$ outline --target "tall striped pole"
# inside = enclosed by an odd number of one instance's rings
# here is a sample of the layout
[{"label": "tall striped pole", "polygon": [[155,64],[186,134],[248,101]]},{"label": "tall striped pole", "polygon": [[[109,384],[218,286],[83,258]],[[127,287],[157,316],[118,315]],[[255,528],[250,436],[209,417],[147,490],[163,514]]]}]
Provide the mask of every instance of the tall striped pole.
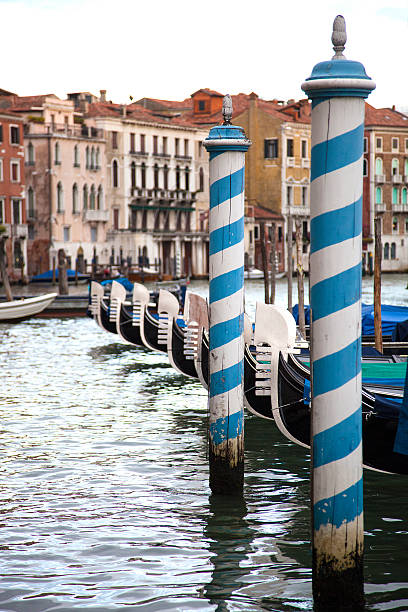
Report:
[{"label": "tall striped pole", "polygon": [[210,283],[209,298],[209,337],[210,341],[209,364],[210,381],[209,388],[209,482],[213,494],[242,495],[244,470],[243,364],[244,350],[244,196],[245,154],[251,143],[246,138],[242,128],[231,125],[232,107],[230,96],[225,96],[223,106],[224,125],[211,128],[209,135],[203,143],[210,155],[209,169],[210,173],[209,253],[209,279]]},{"label": "tall striped pole", "polygon": [[313,592],[316,611],[339,610],[362,610],[364,605],[363,580],[363,500],[362,455],[361,369],[362,180],[364,120],[364,100],[375,86],[359,62],[345,60],[343,54],[346,38],[344,17],[338,15],[334,21],[332,40],[336,54],[331,60],[317,64],[302,87],[312,101],[311,204],[311,305],[312,429]]}]

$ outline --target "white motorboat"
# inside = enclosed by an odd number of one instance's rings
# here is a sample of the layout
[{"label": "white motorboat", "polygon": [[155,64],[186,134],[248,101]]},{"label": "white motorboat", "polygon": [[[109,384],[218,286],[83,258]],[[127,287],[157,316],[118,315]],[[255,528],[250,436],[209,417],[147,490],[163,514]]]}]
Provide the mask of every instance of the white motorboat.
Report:
[{"label": "white motorboat", "polygon": [[30,298],[24,298],[16,300],[0,302],[0,322],[16,322],[20,320],[26,319],[39,313],[47,307],[54,300],[58,293],[50,293]]}]

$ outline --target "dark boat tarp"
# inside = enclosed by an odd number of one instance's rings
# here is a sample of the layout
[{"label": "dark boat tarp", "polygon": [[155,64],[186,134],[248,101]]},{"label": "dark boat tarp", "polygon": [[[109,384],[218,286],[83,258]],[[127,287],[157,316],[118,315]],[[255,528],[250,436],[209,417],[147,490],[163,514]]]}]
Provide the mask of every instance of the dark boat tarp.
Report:
[{"label": "dark boat tarp", "polygon": [[126,277],[119,277],[112,280],[105,280],[101,282],[101,286],[102,284],[103,286],[112,284],[113,280],[124,286],[127,292],[130,293],[133,291],[133,287],[134,287],[133,283]]},{"label": "dark boat tarp", "polygon": [[[381,305],[382,330],[383,336],[391,336],[397,324],[400,324],[408,320],[408,306]],[[374,305],[366,304],[362,304],[362,335],[369,336],[374,336]],[[306,325],[310,325],[310,306],[305,306],[305,321]],[[293,308],[293,315],[298,325],[298,305],[296,304]]]},{"label": "dark boat tarp", "polygon": [[399,416],[397,432],[395,437],[394,448],[394,452],[399,453],[404,455],[408,455],[408,372],[405,377],[404,394],[402,404]]},{"label": "dark boat tarp", "polygon": [[397,323],[393,331],[391,339],[394,342],[407,342],[408,340],[408,320],[405,321]]},{"label": "dark boat tarp", "polygon": [[[31,282],[52,282],[53,278],[53,270],[47,270],[49,271],[37,275],[31,278]],[[75,280],[75,270],[67,269],[67,276],[68,280]],[[89,275],[78,273],[78,280],[84,279],[88,279]],[[58,280],[58,267],[55,270],[55,279]]]}]

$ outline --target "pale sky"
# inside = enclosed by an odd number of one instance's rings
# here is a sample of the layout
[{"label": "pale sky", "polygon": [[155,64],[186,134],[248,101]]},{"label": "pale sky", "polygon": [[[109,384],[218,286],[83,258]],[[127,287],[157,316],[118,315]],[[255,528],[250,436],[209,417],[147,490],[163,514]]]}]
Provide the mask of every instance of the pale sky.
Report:
[{"label": "pale sky", "polygon": [[345,54],[348,59],[361,61],[378,87],[367,101],[378,107],[395,105],[408,110],[408,0],[262,0],[200,0],[0,0],[2,62],[0,87],[22,95],[53,93],[65,99],[67,92],[89,91],[99,96],[99,89],[107,89],[107,98],[119,103],[129,102],[129,98],[154,97],[165,99],[184,99],[198,89],[206,87],[224,93],[255,92],[264,99],[284,99],[305,97],[300,87],[316,63],[332,58],[331,31],[334,17],[338,14],[345,16],[348,38]]}]

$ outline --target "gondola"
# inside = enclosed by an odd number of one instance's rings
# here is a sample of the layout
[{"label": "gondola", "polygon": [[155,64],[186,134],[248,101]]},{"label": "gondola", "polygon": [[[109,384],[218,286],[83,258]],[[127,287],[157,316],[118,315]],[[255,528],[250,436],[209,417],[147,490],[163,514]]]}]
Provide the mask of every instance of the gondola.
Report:
[{"label": "gondola", "polygon": [[198,379],[198,376],[194,360],[192,357],[188,359],[185,353],[186,327],[182,328],[177,320],[173,318],[169,324],[169,338],[167,347],[169,359],[172,366],[180,373],[193,378]]}]

